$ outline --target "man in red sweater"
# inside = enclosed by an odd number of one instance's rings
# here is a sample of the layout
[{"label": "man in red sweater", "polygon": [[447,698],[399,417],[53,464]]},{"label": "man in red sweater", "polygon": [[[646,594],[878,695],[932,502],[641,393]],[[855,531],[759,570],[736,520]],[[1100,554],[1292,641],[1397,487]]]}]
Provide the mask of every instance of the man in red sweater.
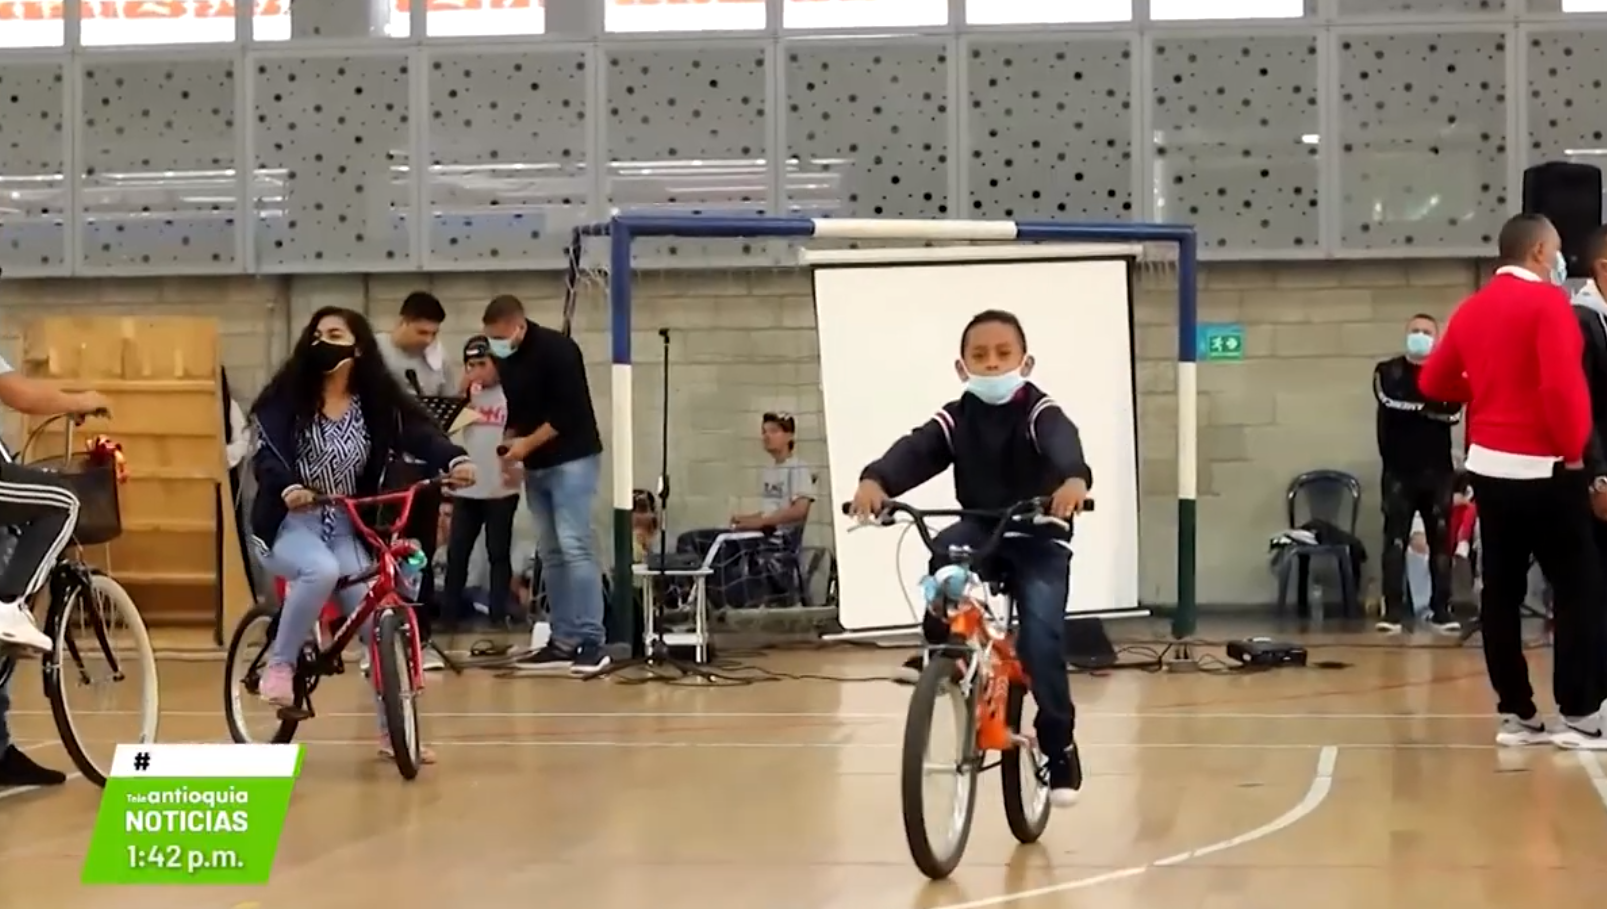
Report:
[{"label": "man in red sweater", "polygon": [[[1502,718],[1496,742],[1510,746],[1548,744],[1575,749],[1607,750],[1601,713],[1607,693],[1607,671],[1599,648],[1607,596],[1594,547],[1588,478],[1582,462],[1593,431],[1590,395],[1582,368],[1583,340],[1565,290],[1558,231],[1541,215],[1519,215],[1506,222],[1497,240],[1503,267],[1457,309],[1419,375],[1420,391],[1429,398],[1468,404],[1466,466],[1479,504],[1484,582],[1481,600],[1481,621],[1487,669]],[[1520,624],[1531,555],[1553,587],[1555,620],[1554,693],[1563,724],[1552,732],[1538,715],[1527,671]]]}]

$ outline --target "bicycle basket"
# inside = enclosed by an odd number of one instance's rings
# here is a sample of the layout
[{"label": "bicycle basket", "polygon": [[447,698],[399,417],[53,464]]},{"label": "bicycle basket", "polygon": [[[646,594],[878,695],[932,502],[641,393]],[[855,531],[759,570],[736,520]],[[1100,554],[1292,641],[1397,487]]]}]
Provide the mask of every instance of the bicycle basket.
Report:
[{"label": "bicycle basket", "polygon": [[111,463],[92,463],[87,452],[71,456],[47,458],[28,463],[28,467],[59,475],[66,487],[78,498],[80,506],[73,539],[80,545],[98,545],[111,542],[122,534],[116,467]]}]

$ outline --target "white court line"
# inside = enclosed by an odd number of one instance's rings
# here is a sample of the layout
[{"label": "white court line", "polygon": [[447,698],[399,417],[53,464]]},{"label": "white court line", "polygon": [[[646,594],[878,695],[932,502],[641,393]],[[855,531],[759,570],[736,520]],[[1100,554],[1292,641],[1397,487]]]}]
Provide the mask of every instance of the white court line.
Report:
[{"label": "white court line", "polygon": [[[524,739],[519,740],[433,740],[428,743],[435,748],[480,748],[484,747],[657,749],[797,750],[890,750],[902,747],[899,743],[877,742],[760,742],[635,740],[558,740]],[[1272,750],[1308,751],[1328,747],[1356,750],[1396,751],[1401,750],[1462,750],[1491,751],[1501,747],[1494,744],[1460,743],[1366,743],[1327,745],[1310,743],[1105,742],[1080,742],[1079,747],[1086,749],[1182,750],[1189,749],[1263,751]],[[354,747],[373,747],[375,743],[372,739],[301,739],[300,743],[312,746]]]},{"label": "white court line", "polygon": [[[432,711],[425,709],[424,718],[470,719],[532,718],[569,719],[904,719],[906,712],[711,712],[629,711],[601,712],[528,711],[474,711],[466,712]],[[1184,707],[1169,711],[1155,712],[1107,712],[1078,710],[1078,719],[1189,719],[1212,720],[1307,720],[1330,721],[1359,720],[1494,720],[1496,713],[1277,713],[1193,712]],[[162,710],[162,717],[222,717],[221,705],[217,710],[195,711]],[[136,715],[139,711],[75,711],[73,715],[93,715],[116,716]],[[319,712],[319,717],[372,717],[372,712]],[[49,710],[13,710],[12,715],[49,716]]]},{"label": "white court line", "polygon": [[1341,746],[1322,746],[1310,786],[1301,801],[1274,820],[1237,836],[1144,864],[1029,890],[1020,891],[953,904],[941,905],[933,909],[979,909],[1083,889],[1118,880],[1140,876],[1153,869],[1174,866],[1208,855],[1234,848],[1275,834],[1297,823],[1311,814],[1323,803],[1332,790],[1334,769]]},{"label": "white court line", "polygon": [[1607,808],[1607,771],[1604,771],[1596,754],[1588,751],[1578,751],[1576,758],[1590,779],[1597,794],[1604,807]]}]

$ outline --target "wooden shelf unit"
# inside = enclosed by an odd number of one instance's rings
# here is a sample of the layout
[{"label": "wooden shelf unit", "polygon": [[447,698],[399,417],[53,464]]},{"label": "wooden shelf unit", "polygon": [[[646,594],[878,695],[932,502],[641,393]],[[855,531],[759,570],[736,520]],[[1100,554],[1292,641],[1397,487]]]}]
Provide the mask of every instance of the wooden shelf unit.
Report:
[{"label": "wooden shelf unit", "polygon": [[[73,447],[78,450],[93,435],[107,435],[122,444],[130,473],[119,494],[124,534],[112,544],[85,548],[85,557],[127,587],[149,626],[215,626],[221,602],[223,627],[228,629],[252,604],[227,482],[217,322],[203,317],[44,317],[30,322],[24,330],[23,368],[28,375],[60,381],[69,389],[99,391],[111,400],[112,419],[91,419],[73,431]],[[28,452],[29,461],[62,456],[67,444],[65,423],[57,423],[40,434]],[[31,433],[43,420],[29,417],[25,428]]]}]

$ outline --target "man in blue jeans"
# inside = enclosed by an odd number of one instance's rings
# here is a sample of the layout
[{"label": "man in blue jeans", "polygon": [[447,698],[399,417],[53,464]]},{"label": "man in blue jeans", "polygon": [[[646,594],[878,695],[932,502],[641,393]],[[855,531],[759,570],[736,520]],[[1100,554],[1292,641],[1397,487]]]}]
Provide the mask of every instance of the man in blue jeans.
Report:
[{"label": "man in blue jeans", "polygon": [[14,744],[10,736],[8,717],[11,705],[10,686],[16,663],[10,654],[0,647],[0,787],[54,786],[63,784],[66,780],[65,774],[38,765]]},{"label": "man in blue jeans", "polygon": [[529,321],[518,298],[506,294],[490,301],[482,321],[508,402],[506,459],[524,469],[525,500],[535,522],[537,549],[550,607],[551,637],[547,646],[519,660],[516,668],[525,671],[565,671],[586,677],[606,668],[603,585],[593,534],[592,509],[599,485],[602,444],[580,348],[568,335]]}]

